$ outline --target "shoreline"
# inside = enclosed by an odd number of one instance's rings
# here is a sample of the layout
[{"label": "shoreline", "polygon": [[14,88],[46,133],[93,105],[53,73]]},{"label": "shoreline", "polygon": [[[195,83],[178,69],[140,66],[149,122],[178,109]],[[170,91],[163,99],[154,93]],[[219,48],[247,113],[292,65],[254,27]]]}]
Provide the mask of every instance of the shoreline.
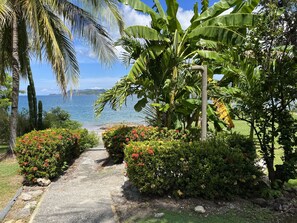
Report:
[{"label": "shoreline", "polygon": [[110,122],[112,123],[102,124],[92,124],[82,123],[82,128],[84,128],[88,130],[89,131],[102,132],[109,128],[113,127],[114,126],[122,126],[120,125],[129,126],[135,126],[146,125],[148,124],[137,122]]}]

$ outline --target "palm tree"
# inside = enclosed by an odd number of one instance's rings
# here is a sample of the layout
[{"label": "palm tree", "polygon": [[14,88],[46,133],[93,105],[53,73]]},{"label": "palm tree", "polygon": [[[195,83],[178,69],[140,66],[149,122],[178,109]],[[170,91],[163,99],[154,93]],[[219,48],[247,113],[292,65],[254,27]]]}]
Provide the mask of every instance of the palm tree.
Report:
[{"label": "palm tree", "polygon": [[[128,4],[136,10],[150,15],[152,20],[151,27],[139,26],[133,26],[126,28],[124,32],[131,40],[122,42],[130,54],[130,59],[125,58],[125,61],[132,61],[133,65],[128,75],[111,90],[102,95],[96,103],[98,115],[107,103],[111,102],[114,109],[123,103],[128,91],[131,92],[141,98],[136,107],[143,108],[145,104],[152,100],[159,110],[166,113],[166,126],[171,127],[174,120],[173,114],[178,110],[178,106],[184,107],[186,99],[190,104],[189,95],[196,95],[194,105],[199,103],[199,89],[197,89],[199,81],[195,76],[193,72],[186,71],[193,64],[201,64],[210,60],[218,60],[222,57],[217,51],[218,47],[224,45],[232,45],[240,43],[244,40],[245,28],[253,25],[255,16],[251,14],[252,9],[256,6],[259,1],[257,0],[245,2],[230,0],[222,0],[208,9],[208,1],[203,1],[203,9],[201,14],[198,13],[198,4],[194,4],[194,15],[191,21],[191,26],[185,30],[182,29],[177,17],[178,4],[176,0],[166,0],[167,9],[166,13],[158,0],[154,0],[156,11],[140,1],[134,0],[122,0],[123,3]],[[130,42],[139,38],[143,40],[138,47],[131,50],[131,45],[136,45]],[[219,15],[230,8],[234,8],[231,14],[225,15]],[[186,76],[191,76],[191,81],[187,83],[184,81]],[[209,70],[208,74],[212,75],[214,73]],[[190,114],[194,116],[198,118],[197,114]],[[141,85],[143,91],[139,91]],[[254,3],[252,7],[250,3]]]},{"label": "palm tree", "polygon": [[[55,74],[57,82],[63,94],[66,95],[68,85],[77,83],[79,75],[79,68],[72,40],[72,34],[87,40],[98,57],[99,60],[105,63],[110,63],[115,57],[111,39],[103,27],[97,21],[95,16],[81,7],[72,3],[72,1],[64,0],[7,0],[0,3],[0,74],[4,74],[4,70],[11,70],[13,79],[12,84],[13,89],[12,98],[10,129],[10,150],[13,154],[13,149],[15,145],[17,120],[18,105],[19,83],[20,75],[26,75],[27,69],[30,65],[26,59],[29,57],[29,38],[32,42],[31,53],[40,60],[44,59],[50,63]],[[116,7],[116,1],[112,0],[92,1],[83,0],[80,5],[85,4],[88,9],[91,5],[95,10],[99,5],[108,7],[115,16],[120,26],[123,26]]]}]

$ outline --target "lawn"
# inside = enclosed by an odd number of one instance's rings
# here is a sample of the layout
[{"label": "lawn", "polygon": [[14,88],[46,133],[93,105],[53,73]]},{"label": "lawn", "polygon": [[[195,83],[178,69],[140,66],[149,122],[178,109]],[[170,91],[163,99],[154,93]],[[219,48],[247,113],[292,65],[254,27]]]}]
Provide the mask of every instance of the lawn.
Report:
[{"label": "lawn", "polygon": [[[153,217],[149,217],[135,222],[142,223],[169,223],[173,222],[178,223],[193,223],[197,222],[202,223],[254,223],[262,222],[260,223],[271,222],[275,222],[276,219],[272,212],[266,209],[261,209],[253,207],[253,208],[250,207],[243,210],[231,210],[226,213],[204,215],[200,215],[196,213],[185,212],[179,212],[181,213],[166,210],[164,211],[160,210],[166,215],[159,219]],[[131,221],[128,220],[127,223]]]},{"label": "lawn", "polygon": [[18,189],[22,184],[22,177],[18,174],[19,168],[19,167],[15,159],[10,158],[0,162],[0,192],[1,196],[0,197],[0,210],[5,207],[8,202],[12,199]]},{"label": "lawn", "polygon": [[[234,120],[234,122],[235,128],[231,131],[237,132],[244,135],[248,136],[249,134],[250,129],[248,125],[245,121],[238,120]],[[276,149],[275,152],[275,165],[280,164],[284,163],[283,162],[281,158],[283,155],[283,151],[280,149]],[[297,187],[297,179],[291,179],[288,184],[290,185],[288,186],[293,186]],[[297,118],[297,114],[295,112],[293,116]],[[257,140],[254,136],[255,142],[257,142]],[[258,151],[258,155],[260,155],[259,149]],[[276,146],[278,145],[276,142]]]}]

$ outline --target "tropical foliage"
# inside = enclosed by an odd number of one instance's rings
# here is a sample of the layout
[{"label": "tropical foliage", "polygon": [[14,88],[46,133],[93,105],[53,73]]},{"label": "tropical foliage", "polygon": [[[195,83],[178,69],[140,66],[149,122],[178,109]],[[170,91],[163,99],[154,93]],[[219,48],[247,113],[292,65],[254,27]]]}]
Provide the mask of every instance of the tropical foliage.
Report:
[{"label": "tropical foliage", "polygon": [[[183,29],[177,17],[178,3],[174,0],[166,0],[167,12],[163,9],[159,1],[155,0],[155,9],[152,9],[143,3],[135,0],[121,1],[129,5],[136,10],[150,15],[152,21],[151,27],[139,26],[132,26],[125,29],[124,31],[126,35],[117,42],[127,51],[123,55],[123,61],[128,64],[132,63],[132,67],[127,75],[115,85],[112,89],[101,95],[96,104],[96,112],[98,116],[101,112],[106,104],[110,103],[113,109],[118,109],[124,102],[128,95],[137,95],[139,100],[135,107],[136,111],[141,111],[147,105],[151,106],[155,109],[158,126],[164,126],[172,128],[179,122],[183,124],[186,128],[190,128],[193,123],[197,125],[200,115],[201,93],[200,89],[201,79],[198,74],[189,68],[194,64],[208,64],[215,60],[221,60],[221,55],[217,53],[219,49],[225,45],[231,45],[242,43],[246,32],[244,28],[252,26],[255,20],[255,15],[251,14],[253,7],[247,2],[241,5],[241,1],[221,1],[209,8],[206,8],[207,4],[204,5],[203,12],[199,15],[197,3],[194,7],[194,15],[191,21],[191,25],[187,29]],[[215,83],[212,79],[214,72],[214,68],[210,67],[208,71],[210,79],[209,85],[215,87]],[[233,8],[232,13],[227,15],[220,15],[225,11]],[[214,90],[210,92],[211,97],[217,98],[218,94]],[[210,110],[217,108],[209,106]],[[213,120],[220,121],[215,116]]]},{"label": "tropical foliage", "polygon": [[133,142],[127,145],[125,149],[125,158],[127,169],[127,174],[130,180],[142,193],[158,195],[172,195],[178,197],[198,197],[230,199],[232,196],[241,195],[245,197],[254,194],[256,186],[258,185],[261,174],[255,164],[256,153],[252,141],[236,135],[224,135],[224,137],[211,138],[204,142],[197,142],[189,143],[178,141],[157,141]]},{"label": "tropical foliage", "polygon": [[[297,92],[297,84],[296,49],[297,45],[296,38],[296,9],[297,1],[283,1],[282,4],[276,2],[264,1],[260,13],[265,15],[258,20],[258,26],[250,30],[249,37],[244,46],[232,55],[235,63],[236,63],[238,78],[232,78],[237,81],[236,85],[239,89],[238,94],[235,95],[235,104],[234,111],[237,116],[249,123],[258,140],[263,157],[267,165],[270,179],[274,187],[280,186],[291,178],[296,178],[297,144],[297,123],[290,111],[290,105],[296,100]],[[282,149],[284,154],[283,159],[283,164],[275,166],[274,159],[276,149]]]},{"label": "tropical foliage", "polygon": [[33,131],[19,138],[15,149],[19,165],[27,183],[31,184],[36,182],[38,178],[45,178],[52,179],[58,176],[66,169],[67,169],[69,164],[76,158],[87,148],[93,147],[98,141],[93,136],[89,136],[87,130],[80,130],[74,131],[63,129],[48,129],[41,131]]},{"label": "tropical foliage", "polygon": [[[86,39],[90,44],[100,60],[104,62],[110,62],[115,56],[113,51],[112,42],[102,25],[98,24],[96,17],[92,13],[80,7],[85,5],[87,10],[92,5],[93,11],[98,12],[97,8],[104,5],[108,7],[115,16],[121,27],[122,25],[116,6],[116,2],[112,0],[106,1],[82,1],[78,4],[74,4],[73,1],[63,0],[54,1],[48,0],[28,0],[24,1],[10,0],[1,1],[0,8],[0,50],[1,54],[0,59],[0,76],[4,75],[5,70],[12,70],[12,86],[13,84],[10,130],[10,148],[13,149],[15,144],[17,120],[18,104],[19,82],[20,75],[28,75],[29,61],[29,53],[39,60],[44,59],[50,63],[56,76],[56,81],[65,95],[67,86],[77,83],[79,75],[79,69],[72,41],[73,38],[72,33],[78,37]],[[69,25],[69,28],[65,25]]]},{"label": "tropical foliage", "polygon": [[188,142],[193,141],[198,139],[200,135],[200,131],[197,129],[191,129],[191,131],[187,130],[181,130],[183,131],[178,130],[148,126],[115,126],[103,132],[102,137],[104,146],[109,154],[110,158],[112,159],[114,163],[122,163],[124,159],[124,150],[125,146],[131,142],[142,141],[149,141],[162,140],[164,141],[179,140]]}]

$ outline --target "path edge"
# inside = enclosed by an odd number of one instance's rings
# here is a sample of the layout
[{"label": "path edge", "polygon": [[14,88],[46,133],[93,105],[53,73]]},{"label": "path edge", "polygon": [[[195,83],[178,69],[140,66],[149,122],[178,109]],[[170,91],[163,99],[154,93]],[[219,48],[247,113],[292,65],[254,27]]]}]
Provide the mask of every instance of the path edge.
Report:
[{"label": "path edge", "polygon": [[22,185],[17,191],[13,198],[12,198],[4,208],[4,209],[1,210],[0,215],[0,222],[2,222],[5,218],[6,216],[13,206],[17,199],[19,197],[23,190],[23,189]]}]

